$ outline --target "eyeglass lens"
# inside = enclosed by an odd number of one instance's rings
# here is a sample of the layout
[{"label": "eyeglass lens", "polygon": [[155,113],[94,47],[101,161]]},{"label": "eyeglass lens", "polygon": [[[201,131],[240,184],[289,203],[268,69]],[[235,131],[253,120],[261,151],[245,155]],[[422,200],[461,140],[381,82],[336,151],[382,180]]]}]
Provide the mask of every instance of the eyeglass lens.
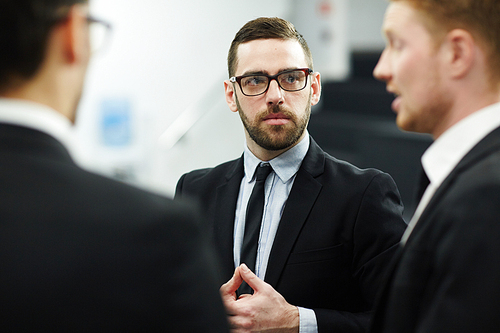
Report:
[{"label": "eyeglass lens", "polygon": [[90,35],[91,49],[93,53],[95,53],[103,49],[109,37],[110,31],[110,26],[105,23],[95,19],[91,18],[89,20]]},{"label": "eyeglass lens", "polygon": [[[307,82],[307,76],[305,72],[301,70],[295,70],[293,71],[285,72],[277,76],[276,80],[281,88],[287,91],[295,91],[302,90],[306,86]],[[255,75],[251,76],[247,76],[242,78],[240,84],[243,92],[247,95],[258,95],[264,93],[268,88],[270,80],[268,76],[260,75]]]}]

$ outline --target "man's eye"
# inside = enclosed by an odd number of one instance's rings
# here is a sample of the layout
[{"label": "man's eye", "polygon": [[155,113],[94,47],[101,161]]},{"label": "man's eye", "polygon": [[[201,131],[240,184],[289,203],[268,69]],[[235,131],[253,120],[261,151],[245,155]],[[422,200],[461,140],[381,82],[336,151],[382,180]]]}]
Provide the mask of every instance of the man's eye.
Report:
[{"label": "man's eye", "polygon": [[282,79],[287,83],[293,83],[299,79],[297,75],[293,73],[289,74],[288,74]]},{"label": "man's eye", "polygon": [[254,77],[249,77],[245,78],[242,82],[245,86],[252,86],[261,85],[266,83],[266,77],[256,76]]},{"label": "man's eye", "polygon": [[390,45],[393,49],[398,50],[402,49],[403,45],[403,42],[399,39],[393,39],[390,44]]}]

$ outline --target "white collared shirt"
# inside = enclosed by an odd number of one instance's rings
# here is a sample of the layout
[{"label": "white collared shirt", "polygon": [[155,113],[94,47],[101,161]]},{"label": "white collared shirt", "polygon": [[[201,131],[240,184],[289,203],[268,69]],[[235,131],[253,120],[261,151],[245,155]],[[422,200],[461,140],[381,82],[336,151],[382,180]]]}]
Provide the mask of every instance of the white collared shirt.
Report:
[{"label": "white collared shirt", "polygon": [[246,213],[246,209],[255,181],[255,171],[258,165],[268,163],[273,169],[265,183],[265,202],[261,228],[255,269],[255,273],[259,278],[264,279],[267,267],[269,257],[281,216],[283,211],[297,172],[300,167],[309,147],[309,137],[307,134],[302,141],[287,151],[268,162],[260,161],[246,146],[244,152],[244,167],[245,175],[241,183],[236,209],[234,236],[234,255],[235,267],[239,266],[240,262],[240,254],[243,241]]},{"label": "white collared shirt", "polygon": [[495,129],[500,126],[500,103],[496,103],[473,113],[460,121],[445,132],[426,150],[421,159],[422,165],[430,183],[423,195],[417,208],[400,242],[404,245],[418,221],[419,218],[435,192],[452,171],[469,151],[486,136]]},{"label": "white collared shirt", "polygon": [[25,100],[8,98],[0,98],[0,123],[16,125],[38,130],[52,136],[65,146],[70,153],[74,150],[74,131],[71,122],[65,117],[51,108],[45,105]]}]

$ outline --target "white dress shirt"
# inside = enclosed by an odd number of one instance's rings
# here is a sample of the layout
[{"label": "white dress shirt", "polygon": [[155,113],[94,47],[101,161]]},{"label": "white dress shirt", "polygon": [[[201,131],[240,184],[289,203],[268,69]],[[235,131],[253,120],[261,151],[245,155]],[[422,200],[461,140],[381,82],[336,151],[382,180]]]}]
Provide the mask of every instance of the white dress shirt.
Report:
[{"label": "white dress shirt", "polygon": [[417,208],[400,242],[404,245],[418,221],[419,218],[435,192],[452,171],[469,151],[486,136],[495,129],[500,126],[500,103],[496,103],[480,110],[463,119],[445,132],[426,150],[421,159],[422,165],[430,183],[423,195]]},{"label": "white dress shirt", "polygon": [[65,117],[51,108],[45,105],[25,100],[6,98],[0,98],[0,123],[4,123],[21,126],[37,130],[49,134],[60,142],[71,153],[74,148],[74,131],[71,122]]},{"label": "white dress shirt", "polygon": [[[244,169],[245,175],[241,182],[236,208],[234,230],[234,246],[233,251],[235,267],[239,266],[245,226],[246,209],[255,181],[255,170],[260,163],[269,163],[273,169],[265,183],[265,198],[263,215],[258,246],[255,273],[260,279],[264,280],[271,250],[283,211],[297,173],[308,150],[310,142],[309,134],[307,132],[304,139],[286,152],[267,162],[260,161],[245,145],[244,156]],[[317,323],[315,314],[313,310],[299,307],[300,333],[317,333]]]}]

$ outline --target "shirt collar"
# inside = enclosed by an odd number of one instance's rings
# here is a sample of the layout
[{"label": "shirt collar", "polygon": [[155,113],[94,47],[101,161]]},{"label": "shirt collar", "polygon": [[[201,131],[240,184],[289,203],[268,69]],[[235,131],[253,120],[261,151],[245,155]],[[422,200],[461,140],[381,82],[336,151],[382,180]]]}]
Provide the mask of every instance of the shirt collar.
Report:
[{"label": "shirt collar", "polygon": [[72,124],[68,119],[53,109],[45,105],[25,100],[8,98],[0,98],[0,123],[4,123],[21,126],[41,131],[50,135],[59,141],[71,152],[73,145],[73,139],[74,133]]},{"label": "shirt collar", "polygon": [[[283,183],[285,183],[291,179],[297,172],[309,148],[310,140],[308,133],[306,129],[306,134],[302,140],[293,147],[268,162]],[[260,163],[266,163],[259,159],[250,151],[245,144],[244,157],[244,161],[245,177],[247,182],[251,182],[253,180],[255,171],[257,167]]]},{"label": "shirt collar", "polygon": [[471,114],[453,126],[444,133],[426,150],[421,159],[423,167],[431,183],[438,187],[468,152],[480,141],[487,135],[496,128],[500,126],[500,103],[496,103]]}]

